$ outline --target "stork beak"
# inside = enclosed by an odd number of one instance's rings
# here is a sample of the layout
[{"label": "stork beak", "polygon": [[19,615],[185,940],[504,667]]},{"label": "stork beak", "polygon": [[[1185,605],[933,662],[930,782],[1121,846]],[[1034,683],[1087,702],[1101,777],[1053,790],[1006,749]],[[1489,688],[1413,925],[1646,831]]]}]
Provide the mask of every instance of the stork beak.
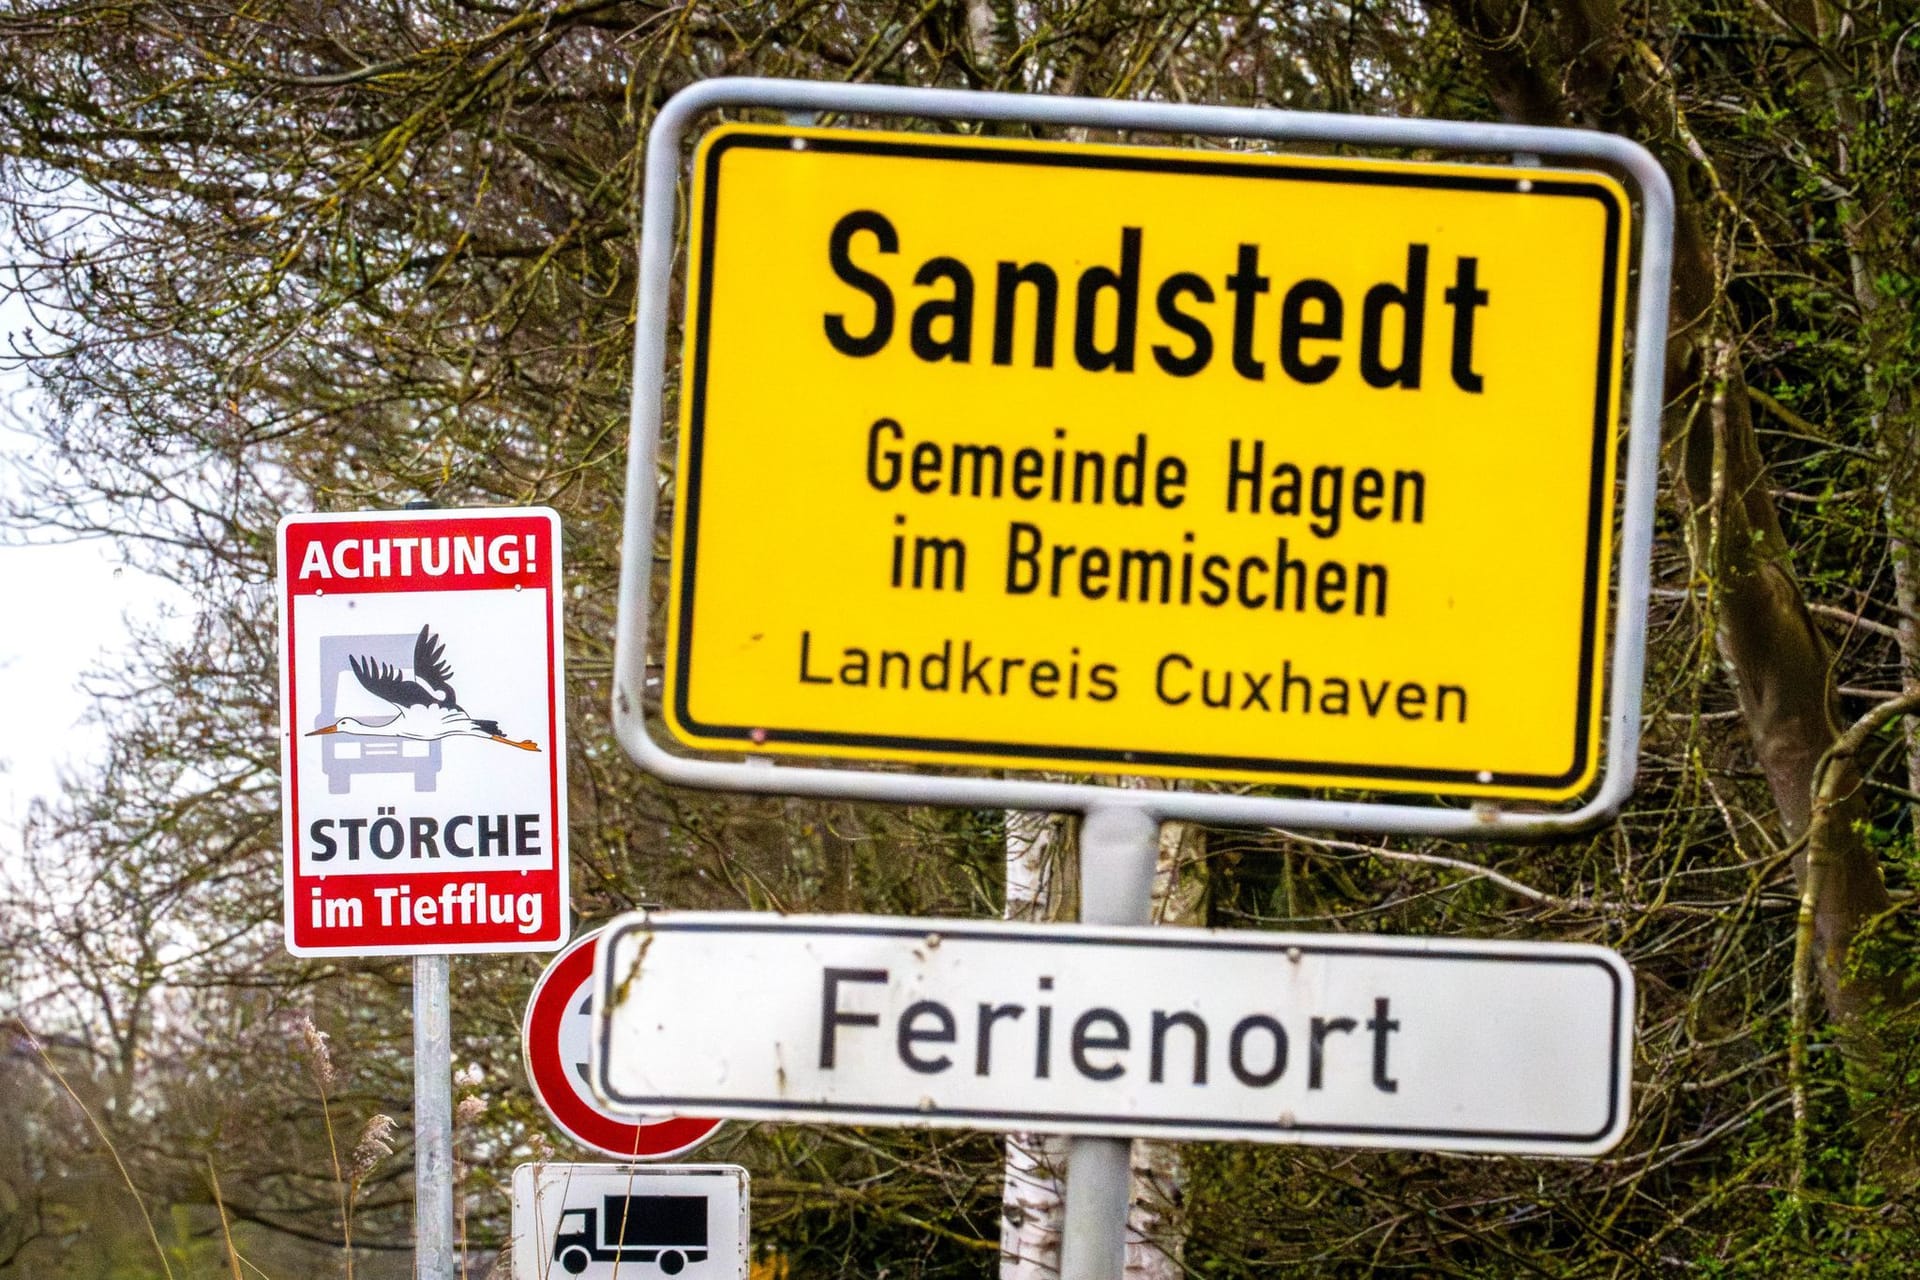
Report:
[{"label": "stork beak", "polygon": [[310,732],[304,736],[317,736],[338,733],[338,725],[329,725]]}]

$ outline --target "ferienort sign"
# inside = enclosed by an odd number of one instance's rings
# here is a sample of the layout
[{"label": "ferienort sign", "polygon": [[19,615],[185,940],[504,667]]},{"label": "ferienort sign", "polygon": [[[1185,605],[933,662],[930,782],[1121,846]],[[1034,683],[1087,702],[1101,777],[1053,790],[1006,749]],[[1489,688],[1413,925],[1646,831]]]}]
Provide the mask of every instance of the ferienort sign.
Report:
[{"label": "ferienort sign", "polygon": [[729,125],[708,133],[696,157],[688,325],[666,677],[666,722],[683,744],[711,749],[991,766],[1089,770],[1558,800],[1587,789],[1599,759],[1628,212],[1623,189],[1600,173]]},{"label": "ferienort sign", "polygon": [[[1188,1139],[1592,1155],[1614,1146],[1627,1128],[1634,996],[1632,974],[1616,953],[1593,945],[887,918],[695,912],[623,917],[608,928],[596,960],[595,995],[601,1015],[592,1049],[592,1086],[616,1110],[793,1121],[935,1126]],[[727,1016],[715,1016],[713,991],[728,992]]]}]

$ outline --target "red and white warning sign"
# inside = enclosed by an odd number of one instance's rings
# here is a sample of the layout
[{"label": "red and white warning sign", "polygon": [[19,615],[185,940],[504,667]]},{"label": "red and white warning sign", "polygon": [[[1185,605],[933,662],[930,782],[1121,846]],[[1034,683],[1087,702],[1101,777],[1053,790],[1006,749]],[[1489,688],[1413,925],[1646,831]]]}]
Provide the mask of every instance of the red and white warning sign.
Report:
[{"label": "red and white warning sign", "polygon": [[544,508],[294,515],[282,519],[278,530],[286,944],[297,955],[380,955],[554,950],[569,932],[559,518]]},{"label": "red and white warning sign", "polygon": [[595,929],[575,940],[551,962],[534,987],[523,1023],[523,1049],[527,1075],[535,1096],[561,1131],[584,1147],[621,1158],[656,1160],[682,1155],[706,1141],[720,1126],[721,1121],[682,1116],[642,1120],[608,1111],[590,1092],[589,1055],[594,1028],[593,983],[595,947],[603,930]]}]

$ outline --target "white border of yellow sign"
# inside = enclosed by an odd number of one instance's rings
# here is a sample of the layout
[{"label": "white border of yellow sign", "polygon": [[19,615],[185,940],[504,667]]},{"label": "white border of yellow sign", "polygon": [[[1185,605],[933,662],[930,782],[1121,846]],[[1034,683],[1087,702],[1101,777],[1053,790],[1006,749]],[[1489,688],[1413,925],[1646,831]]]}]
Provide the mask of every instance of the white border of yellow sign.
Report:
[{"label": "white border of yellow sign", "polygon": [[1629,203],[1603,173],[728,124],[706,135],[696,156],[664,710],[673,735],[692,748],[997,768],[1038,768],[1557,801],[1582,793],[1597,772]]},{"label": "white border of yellow sign", "polygon": [[[613,707],[616,732],[632,758],[658,776],[685,785],[756,792],[963,806],[1082,811],[1120,806],[1151,818],[1494,838],[1540,837],[1593,825],[1615,814],[1631,792],[1638,752],[1640,684],[1642,679],[1671,249],[1672,199],[1665,175],[1645,149],[1617,137],[1584,131],[1318,115],[1258,110],[743,79],[706,81],[676,95],[657,117],[649,142],[636,333],[635,387]],[[1518,158],[1520,165],[1540,164],[1535,181],[1561,181],[1564,162],[1624,178],[1637,213],[1626,239],[1638,240],[1629,407],[1609,656],[1603,592],[1591,661],[1606,671],[1588,693],[1605,692],[1604,715],[1588,715],[1600,779],[1575,808],[1517,813],[1499,807],[1131,789],[1028,777],[972,776],[781,765],[764,756],[744,761],[694,758],[665,747],[648,726],[665,693],[661,662],[649,654],[664,398],[668,383],[669,304],[676,264],[676,214],[686,155],[683,145],[706,113],[732,106],[783,111],[798,125],[825,111],[880,117],[1015,121],[1180,135],[1203,135]],[[728,747],[752,757],[758,748],[798,754],[765,726],[748,726],[744,740]],[[1122,755],[1108,764],[1081,763],[1082,770],[1148,772]],[[1477,778],[1443,791],[1466,799],[1488,785]],[[1383,779],[1324,778],[1332,785],[1381,787]],[[1014,757],[1022,768],[1045,767],[1033,758]],[[929,758],[906,750],[900,759]]]}]

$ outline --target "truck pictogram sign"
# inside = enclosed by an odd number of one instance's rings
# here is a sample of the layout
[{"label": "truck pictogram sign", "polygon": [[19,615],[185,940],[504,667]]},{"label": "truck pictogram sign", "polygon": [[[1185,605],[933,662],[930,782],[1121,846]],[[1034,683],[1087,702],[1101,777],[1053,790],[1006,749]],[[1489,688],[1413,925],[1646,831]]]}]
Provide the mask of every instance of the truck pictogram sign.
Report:
[{"label": "truck pictogram sign", "polygon": [[746,1169],[729,1165],[547,1164],[520,1165],[513,1176],[513,1275],[516,1280],[602,1280],[668,1277],[678,1280],[745,1280],[749,1272],[749,1184]]}]

